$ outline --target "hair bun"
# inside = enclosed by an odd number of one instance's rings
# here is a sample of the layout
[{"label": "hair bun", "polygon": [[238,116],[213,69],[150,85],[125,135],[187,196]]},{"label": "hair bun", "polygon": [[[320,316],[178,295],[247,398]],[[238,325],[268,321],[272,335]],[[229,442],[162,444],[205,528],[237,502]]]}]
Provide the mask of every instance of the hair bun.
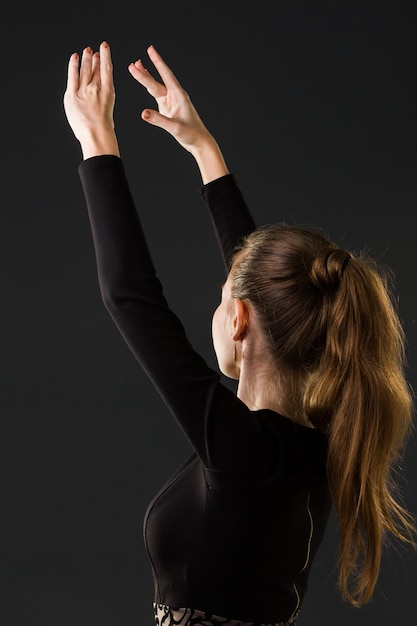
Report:
[{"label": "hair bun", "polygon": [[333,291],[337,290],[340,284],[346,265],[352,257],[351,253],[343,249],[339,248],[326,247],[319,251],[313,261],[310,272],[310,277],[314,285],[320,289],[326,291]]}]

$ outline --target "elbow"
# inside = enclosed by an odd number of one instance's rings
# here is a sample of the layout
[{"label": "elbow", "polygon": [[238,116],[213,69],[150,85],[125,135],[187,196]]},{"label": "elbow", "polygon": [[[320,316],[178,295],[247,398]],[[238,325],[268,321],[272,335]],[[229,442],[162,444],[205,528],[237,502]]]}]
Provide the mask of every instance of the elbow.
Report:
[{"label": "elbow", "polygon": [[120,299],[114,291],[108,288],[101,287],[100,289],[102,301],[106,309],[111,313],[117,309],[120,304]]},{"label": "elbow", "polygon": [[129,291],[117,289],[101,288],[101,296],[103,304],[112,317],[119,317],[122,312],[132,308],[137,299],[134,294]]}]

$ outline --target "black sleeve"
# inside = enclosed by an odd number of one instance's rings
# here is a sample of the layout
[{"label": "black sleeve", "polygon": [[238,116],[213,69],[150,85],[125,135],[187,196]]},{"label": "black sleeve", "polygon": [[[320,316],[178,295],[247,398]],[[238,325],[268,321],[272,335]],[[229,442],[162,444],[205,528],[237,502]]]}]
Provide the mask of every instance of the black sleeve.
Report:
[{"label": "black sleeve", "polygon": [[260,478],[268,471],[275,455],[271,449],[271,442],[255,415],[231,391],[221,384],[219,373],[210,368],[190,344],[180,321],[168,306],[155,270],[126,178],[122,160],[114,155],[89,158],[80,164],[79,172],[86,200],[95,250],[99,283],[104,304],[129,347],[157,389],[207,468],[220,470],[239,471],[243,458],[248,459],[244,470],[254,473]]},{"label": "black sleeve", "polygon": [[228,272],[230,268],[232,257],[236,247],[240,244],[244,237],[255,229],[256,225],[240,190],[233,175],[228,174],[205,185],[201,190],[201,194],[210,212],[217,240],[221,250],[226,270]]}]

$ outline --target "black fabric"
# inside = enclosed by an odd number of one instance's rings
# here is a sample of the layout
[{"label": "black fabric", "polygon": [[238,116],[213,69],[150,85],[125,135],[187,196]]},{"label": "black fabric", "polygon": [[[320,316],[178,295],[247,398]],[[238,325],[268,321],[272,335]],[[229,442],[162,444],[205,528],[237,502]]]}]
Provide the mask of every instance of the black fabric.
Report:
[{"label": "black fabric", "polygon": [[[300,425],[270,410],[250,411],[222,382],[218,372],[210,368],[190,344],[180,321],[168,306],[154,268],[125,174],[122,160],[114,155],[89,158],[80,165],[79,172],[86,199],[96,254],[99,283],[104,303],[125,340],[183,430],[195,452],[168,481],[150,504],[144,520],[144,537],[153,571],[156,603],[174,607],[188,607],[246,622],[275,623],[288,620],[298,611],[305,591],[312,559],[323,536],[331,505],[325,470],[326,438],[321,432]],[[205,186],[201,193],[210,211],[227,268],[236,245],[255,225],[233,175],[229,174]]]}]

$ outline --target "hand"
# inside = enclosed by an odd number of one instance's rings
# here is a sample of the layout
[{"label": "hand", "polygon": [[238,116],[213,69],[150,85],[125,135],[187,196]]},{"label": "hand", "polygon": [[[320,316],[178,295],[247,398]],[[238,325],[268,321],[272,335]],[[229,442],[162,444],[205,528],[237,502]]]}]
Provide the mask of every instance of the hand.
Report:
[{"label": "hand", "polygon": [[93,53],[90,47],[85,48],[82,55],[80,67],[78,54],[72,54],[69,61],[67,86],[64,96],[64,108],[67,118],[76,138],[80,141],[83,152],[84,158],[101,154],[119,154],[114,127],[113,115],[115,100],[115,92],[112,73],[112,63],[110,49],[107,43],[103,42],[100,47],[100,52]]},{"label": "hand", "polygon": [[150,46],[147,50],[149,56],[163,82],[158,82],[145,68],[140,60],[130,64],[127,68],[131,74],[155,99],[158,106],[158,111],[150,109],[143,109],[141,117],[146,121],[165,130],[173,136],[183,148],[191,153],[214,141],[211,135],[203,123],[192,103],[188,94],[181,86],[171,70],[153,46]]},{"label": "hand", "polygon": [[149,74],[140,60],[130,64],[128,69],[131,74],[155,99],[158,106],[158,111],[147,109],[142,110],[142,119],[165,130],[175,138],[181,146],[193,155],[198,165],[201,175],[204,184],[229,173],[219,146],[202,121],[192,103],[188,94],[181,86],[171,70],[163,60],[154,47],[150,46],[147,50],[149,56],[163,82],[159,82]]}]

